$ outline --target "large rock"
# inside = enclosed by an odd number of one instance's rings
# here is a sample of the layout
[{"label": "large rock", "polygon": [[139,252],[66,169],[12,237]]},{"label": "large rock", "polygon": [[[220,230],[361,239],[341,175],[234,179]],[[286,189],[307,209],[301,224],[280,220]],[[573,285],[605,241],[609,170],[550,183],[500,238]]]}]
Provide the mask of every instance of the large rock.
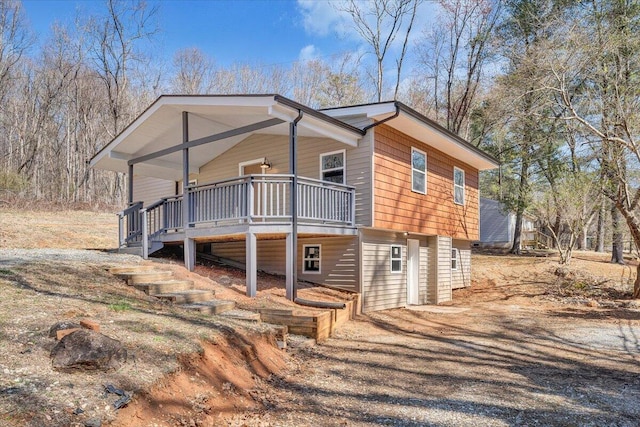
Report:
[{"label": "large rock", "polygon": [[127,354],[126,350],[119,341],[97,332],[90,330],[79,330],[68,335],[61,339],[51,352],[52,364],[54,369],[61,370],[99,370],[106,371],[110,369],[116,369],[126,362]]},{"label": "large rock", "polygon": [[58,331],[62,330],[77,329],[81,328],[81,325],[79,323],[67,320],[65,321],[58,322],[51,327],[49,331],[49,337],[54,338],[56,338],[57,334]]}]

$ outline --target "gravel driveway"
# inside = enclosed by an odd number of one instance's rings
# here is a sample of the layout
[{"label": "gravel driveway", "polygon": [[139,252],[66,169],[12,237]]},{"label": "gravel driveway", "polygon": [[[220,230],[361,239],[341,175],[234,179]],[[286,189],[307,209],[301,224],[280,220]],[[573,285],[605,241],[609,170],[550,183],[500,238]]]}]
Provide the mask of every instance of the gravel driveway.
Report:
[{"label": "gravel driveway", "polygon": [[526,306],[510,303],[470,303],[465,311],[455,310],[440,312],[393,310],[371,314],[345,326],[334,339],[304,352],[300,371],[286,378],[276,380],[262,392],[270,410],[260,413],[245,413],[229,419],[229,425],[317,426],[345,425],[448,426],[640,426],[640,311],[627,310],[610,317],[608,312],[557,307]]},{"label": "gravel driveway", "polygon": [[76,261],[81,262],[114,264],[123,263],[127,264],[132,263],[140,263],[142,259],[138,256],[123,254],[111,253],[104,251],[77,249],[12,249],[0,248],[0,266],[9,267],[35,261],[50,260],[51,262],[60,261]]}]

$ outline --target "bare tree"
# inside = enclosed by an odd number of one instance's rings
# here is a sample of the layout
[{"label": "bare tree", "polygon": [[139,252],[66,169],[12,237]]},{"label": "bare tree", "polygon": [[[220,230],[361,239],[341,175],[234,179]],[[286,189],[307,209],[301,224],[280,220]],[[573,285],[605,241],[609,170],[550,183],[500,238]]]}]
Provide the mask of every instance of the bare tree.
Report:
[{"label": "bare tree", "polygon": [[476,101],[485,67],[491,56],[494,33],[501,11],[501,0],[439,0],[440,11],[437,23],[434,28],[426,29],[418,43],[418,61],[425,79],[431,80],[437,120],[441,120],[449,130],[466,138],[469,137],[468,127],[470,114],[477,105]]},{"label": "bare tree", "polygon": [[107,12],[106,16],[92,18],[89,22],[86,29],[89,45],[90,56],[95,65],[95,69],[104,89],[111,117],[111,126],[108,130],[112,138],[116,136],[128,122],[132,115],[127,109],[127,97],[130,87],[129,74],[134,62],[142,60],[142,55],[135,44],[139,41],[148,39],[158,30],[153,24],[152,19],[158,8],[148,8],[146,3],[141,0],[133,2],[122,0],[106,0]]},{"label": "bare tree", "polygon": [[24,13],[20,2],[13,0],[4,0],[0,2],[0,105],[4,100],[7,88],[8,80],[15,68],[23,57],[25,51],[33,45],[34,39],[26,25]]},{"label": "bare tree", "polygon": [[570,264],[573,250],[586,229],[587,229],[596,209],[598,192],[598,178],[592,173],[586,173],[579,171],[566,170],[563,174],[556,179],[553,186],[549,186],[542,194],[538,195],[533,207],[537,218],[550,233],[560,257],[560,264]]},{"label": "bare tree", "polygon": [[325,77],[314,97],[314,103],[323,108],[335,107],[359,104],[367,101],[366,95],[362,85],[358,69],[362,58],[353,53],[346,53],[331,59],[333,65],[328,69]]},{"label": "bare tree", "polygon": [[[576,25],[565,41],[571,48],[556,51],[555,61],[551,63],[555,82],[553,86],[559,100],[567,109],[566,119],[577,122],[592,136],[591,146],[603,171],[603,191],[626,222],[636,247],[640,247],[640,188],[633,184],[633,172],[640,164],[640,90],[635,77],[636,71],[640,66],[640,9],[635,2],[591,0],[580,4],[582,14],[576,16]],[[635,298],[640,298],[640,264],[632,293]]]},{"label": "bare tree", "polygon": [[193,47],[178,50],[174,55],[173,62],[175,73],[171,86],[174,93],[183,94],[202,94],[210,92],[214,85],[215,71],[214,61],[198,48]]},{"label": "bare tree", "polygon": [[347,13],[353,21],[355,29],[372,50],[376,58],[376,73],[375,78],[376,98],[379,103],[382,99],[384,88],[384,66],[386,58],[398,33],[403,30],[403,21],[409,18],[409,24],[404,30],[405,37],[401,52],[396,59],[396,68],[397,74],[394,94],[397,95],[400,80],[401,70],[410,34],[420,0],[371,0],[367,2],[356,0],[348,0],[337,7],[339,10]]}]

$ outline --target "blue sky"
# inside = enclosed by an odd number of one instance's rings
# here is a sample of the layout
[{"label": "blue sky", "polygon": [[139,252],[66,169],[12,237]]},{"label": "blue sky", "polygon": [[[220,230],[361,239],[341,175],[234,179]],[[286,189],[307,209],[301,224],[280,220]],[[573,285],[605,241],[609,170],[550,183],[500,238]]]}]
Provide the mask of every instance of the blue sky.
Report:
[{"label": "blue sky", "polygon": [[[163,54],[171,57],[176,50],[183,47],[198,47],[224,65],[235,61],[266,64],[287,63],[299,59],[301,55],[319,56],[330,55],[357,48],[357,42],[351,38],[338,36],[335,31],[328,30],[321,34],[314,26],[325,24],[337,29],[340,25],[331,25],[331,8],[328,4],[321,8],[312,4],[305,8],[305,3],[292,0],[266,1],[253,0],[223,1],[188,0],[184,1],[165,0],[153,3],[159,6],[157,18],[161,32],[158,37],[159,46]],[[23,4],[29,22],[41,41],[46,37],[53,22],[72,23],[77,12],[86,15],[105,11],[102,1],[52,0],[24,0]],[[325,17],[317,15],[311,26],[305,25],[304,11],[325,9]]]},{"label": "blue sky", "polygon": [[[174,0],[152,1],[148,1],[159,6],[157,18],[161,33],[157,36],[159,52],[168,63],[177,49],[187,47],[197,47],[209,54],[221,65],[227,65],[237,61],[268,65],[275,64],[286,64],[302,58],[317,57],[328,57],[332,55],[361,48],[361,44],[345,20],[327,2],[312,0],[308,1],[282,0],[271,1],[251,0],[223,1],[188,0],[182,1]],[[76,14],[86,15],[104,12],[104,3],[99,1],[57,0],[23,0],[23,6],[33,29],[38,35],[40,41],[45,40],[53,22],[72,23]]]}]

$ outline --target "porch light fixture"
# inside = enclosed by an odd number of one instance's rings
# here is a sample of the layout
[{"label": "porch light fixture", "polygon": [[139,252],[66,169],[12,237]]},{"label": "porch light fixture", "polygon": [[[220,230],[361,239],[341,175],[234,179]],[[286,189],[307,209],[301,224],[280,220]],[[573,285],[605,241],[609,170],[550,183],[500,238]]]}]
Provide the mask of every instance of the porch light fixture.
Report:
[{"label": "porch light fixture", "polygon": [[272,167],[271,163],[269,163],[266,157],[265,157],[260,165],[260,167],[264,172]]}]

